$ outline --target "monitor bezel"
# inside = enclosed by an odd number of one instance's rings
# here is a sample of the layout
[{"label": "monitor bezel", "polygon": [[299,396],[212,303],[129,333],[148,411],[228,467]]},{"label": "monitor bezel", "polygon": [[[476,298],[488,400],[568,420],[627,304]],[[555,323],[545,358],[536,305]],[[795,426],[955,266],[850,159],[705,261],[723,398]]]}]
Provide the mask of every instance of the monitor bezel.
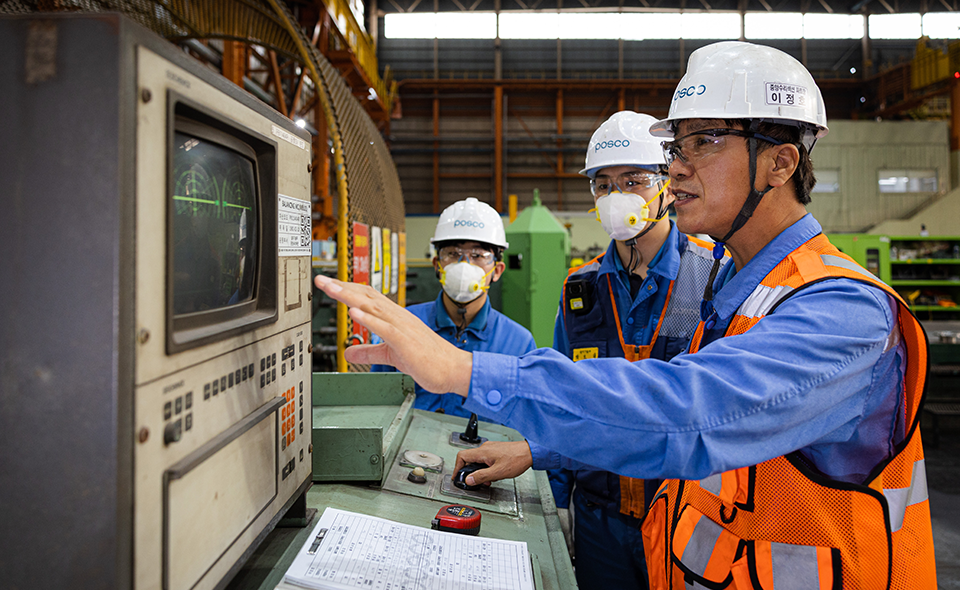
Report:
[{"label": "monitor bezel", "polygon": [[[250,331],[278,320],[278,228],[277,143],[247,126],[230,119],[172,90],[168,90],[167,113],[167,185],[164,193],[167,211],[166,228],[166,351],[168,355],[184,351]],[[253,160],[259,214],[257,231],[259,247],[253,299],[229,306],[185,314],[175,314],[173,296],[173,225],[175,212],[171,196],[175,186],[173,164],[174,136],[177,131],[184,132],[238,153]]]}]

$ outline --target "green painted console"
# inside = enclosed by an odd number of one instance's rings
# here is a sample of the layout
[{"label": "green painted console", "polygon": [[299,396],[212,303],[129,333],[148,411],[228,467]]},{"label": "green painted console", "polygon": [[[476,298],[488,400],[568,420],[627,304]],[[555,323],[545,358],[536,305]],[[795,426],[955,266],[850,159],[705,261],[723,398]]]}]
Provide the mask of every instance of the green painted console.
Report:
[{"label": "green painted console", "polygon": [[[312,424],[313,485],[306,495],[307,521],[315,522],[312,511],[319,513],[329,507],[366,514],[426,528],[443,505],[461,503],[480,509],[482,518],[480,536],[526,542],[533,562],[534,580],[537,590],[574,590],[577,586],[546,472],[530,470],[515,479],[497,482],[483,492],[466,492],[452,487],[450,480],[459,447],[451,444],[466,427],[467,419],[413,409],[414,385],[410,377],[400,373],[314,373],[312,380]],[[279,582],[307,537],[311,527],[275,529],[229,586],[233,590],[292,588]],[[519,432],[500,425],[480,422],[480,435],[492,441],[523,441]],[[426,482],[415,483],[407,478],[415,464],[424,466]]]}]

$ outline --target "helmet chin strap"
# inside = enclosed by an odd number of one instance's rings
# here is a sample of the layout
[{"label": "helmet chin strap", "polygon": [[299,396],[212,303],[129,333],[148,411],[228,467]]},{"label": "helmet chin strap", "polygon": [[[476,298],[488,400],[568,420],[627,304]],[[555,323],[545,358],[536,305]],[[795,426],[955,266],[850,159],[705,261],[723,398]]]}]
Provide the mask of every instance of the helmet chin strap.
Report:
[{"label": "helmet chin strap", "polygon": [[[744,226],[754,213],[763,196],[773,188],[769,185],[761,191],[755,188],[757,161],[757,140],[754,136],[747,139],[749,147],[749,170],[750,178],[749,182],[750,192],[726,235],[722,238],[711,237],[715,242],[713,252],[714,262],[704,292],[704,301],[713,301],[713,284],[718,273],[723,256],[726,242],[740,229]],[[759,126],[759,120],[752,119],[747,131],[756,133]]]}]

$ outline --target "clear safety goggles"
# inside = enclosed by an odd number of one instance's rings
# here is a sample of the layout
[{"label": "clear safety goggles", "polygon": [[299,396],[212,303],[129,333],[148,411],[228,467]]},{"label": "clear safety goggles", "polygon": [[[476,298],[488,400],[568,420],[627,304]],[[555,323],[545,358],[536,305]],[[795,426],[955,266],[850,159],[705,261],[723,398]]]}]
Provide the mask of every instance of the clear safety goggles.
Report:
[{"label": "clear safety goggles", "polygon": [[450,264],[464,260],[477,266],[488,266],[494,262],[495,256],[492,251],[476,247],[468,249],[465,249],[458,246],[448,246],[443,248],[437,253],[440,260],[444,265]]},{"label": "clear safety goggles", "polygon": [[600,175],[590,181],[591,194],[595,197],[603,197],[616,190],[623,192],[637,193],[645,189],[653,188],[660,183],[668,180],[668,176],[649,171],[637,170],[624,173],[614,178],[608,176]]},{"label": "clear safety goggles", "polygon": [[781,146],[784,142],[762,134],[737,129],[725,128],[697,131],[671,141],[662,142],[661,146],[668,166],[675,160],[679,158],[682,163],[689,164],[694,163],[709,155],[722,151],[726,145],[726,136],[734,136],[748,138],[754,138]]}]

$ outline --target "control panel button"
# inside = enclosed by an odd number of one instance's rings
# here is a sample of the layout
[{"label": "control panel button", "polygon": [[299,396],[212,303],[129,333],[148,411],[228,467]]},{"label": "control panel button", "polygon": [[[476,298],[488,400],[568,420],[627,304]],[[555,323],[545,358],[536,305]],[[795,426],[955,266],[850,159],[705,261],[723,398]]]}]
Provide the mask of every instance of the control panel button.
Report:
[{"label": "control panel button", "polygon": [[187,431],[191,430],[193,420],[192,413],[187,413],[184,419],[184,427]]},{"label": "control panel button", "polygon": [[177,419],[176,421],[167,423],[164,429],[164,444],[167,445],[177,442],[182,438],[182,423],[181,419]]},{"label": "control panel button", "polygon": [[210,398],[211,392],[211,387],[210,383],[206,383],[204,386],[204,400],[206,400]]},{"label": "control panel button", "polygon": [[184,408],[187,409],[191,409],[192,407],[192,392],[188,392],[184,397]]},{"label": "control panel button", "polygon": [[172,402],[167,401],[164,405],[164,419],[166,420],[171,418],[172,416]]},{"label": "control panel button", "polygon": [[182,412],[183,406],[183,401],[182,397],[177,397],[175,400],[174,406],[174,410],[175,414],[179,414]]}]

